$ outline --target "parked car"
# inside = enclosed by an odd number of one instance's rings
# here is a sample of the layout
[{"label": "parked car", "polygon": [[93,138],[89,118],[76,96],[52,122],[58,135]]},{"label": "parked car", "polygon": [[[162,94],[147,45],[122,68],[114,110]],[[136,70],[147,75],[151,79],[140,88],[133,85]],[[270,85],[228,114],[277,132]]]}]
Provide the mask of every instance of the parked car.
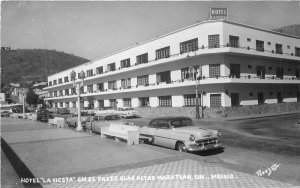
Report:
[{"label": "parked car", "polygon": [[140,139],[146,142],[153,144],[175,149],[181,152],[191,151],[197,151],[208,150],[218,148],[222,145],[219,139],[221,134],[218,130],[205,129],[194,125],[192,120],[187,117],[161,117],[159,118],[155,118],[150,121],[148,125],[143,127],[139,129],[140,135]]},{"label": "parked car", "polygon": [[[69,128],[70,127],[75,127],[75,128],[77,127],[78,119],[78,114],[71,114],[70,117],[66,118],[66,122]],[[81,112],[81,123],[83,123],[89,119],[90,115],[86,112]]]},{"label": "parked car", "polygon": [[37,121],[41,121],[46,122],[50,119],[53,119],[53,114],[46,109],[41,109],[37,111]]},{"label": "parked car", "polygon": [[5,111],[1,111],[1,117],[9,117],[11,113],[7,110],[3,110]]},{"label": "parked car", "polygon": [[99,108],[93,112],[96,114],[111,113],[118,113],[117,110],[116,110],[112,107],[103,107]]},{"label": "parked car", "polygon": [[81,107],[81,112],[87,112],[89,114],[94,114],[94,112],[95,110],[89,107],[83,107],[82,109]]},{"label": "parked car", "polygon": [[140,117],[139,112],[135,110],[133,109],[135,108],[129,107],[119,107],[121,108],[117,108],[117,112],[119,113],[122,118],[136,117]]},{"label": "parked car", "polygon": [[96,133],[101,133],[101,127],[107,126],[111,123],[118,124],[123,124],[125,123],[119,114],[115,113],[104,113],[102,114],[96,114],[95,116],[91,116],[84,124],[83,122],[83,126],[85,130],[89,130]]}]

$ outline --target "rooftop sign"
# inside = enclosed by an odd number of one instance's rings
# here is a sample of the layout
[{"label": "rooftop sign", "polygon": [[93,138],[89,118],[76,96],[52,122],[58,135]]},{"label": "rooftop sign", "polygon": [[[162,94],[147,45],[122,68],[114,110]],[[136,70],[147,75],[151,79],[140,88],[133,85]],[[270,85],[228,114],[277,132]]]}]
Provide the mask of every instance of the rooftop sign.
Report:
[{"label": "rooftop sign", "polygon": [[227,19],[228,17],[228,9],[226,8],[211,8],[210,11],[210,19],[212,20],[223,19]]}]

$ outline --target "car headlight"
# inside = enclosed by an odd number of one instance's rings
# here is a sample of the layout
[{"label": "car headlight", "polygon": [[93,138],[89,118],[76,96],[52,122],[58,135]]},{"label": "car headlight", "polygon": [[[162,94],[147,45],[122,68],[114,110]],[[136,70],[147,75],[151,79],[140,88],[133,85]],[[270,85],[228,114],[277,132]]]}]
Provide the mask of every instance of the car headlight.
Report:
[{"label": "car headlight", "polygon": [[194,135],[190,135],[189,139],[190,141],[194,141],[195,140],[195,136]]},{"label": "car headlight", "polygon": [[219,137],[221,136],[221,132],[219,130],[217,133],[218,138]]}]

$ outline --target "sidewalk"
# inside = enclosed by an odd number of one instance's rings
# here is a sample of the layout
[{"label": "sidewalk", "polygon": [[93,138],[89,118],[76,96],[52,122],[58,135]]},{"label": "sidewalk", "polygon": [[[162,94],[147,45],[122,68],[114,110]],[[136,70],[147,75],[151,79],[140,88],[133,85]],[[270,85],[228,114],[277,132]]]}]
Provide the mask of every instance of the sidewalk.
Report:
[{"label": "sidewalk", "polygon": [[[71,129],[62,129],[50,127],[46,123],[32,122],[26,120],[2,118],[2,143],[7,143],[9,149],[1,147],[7,155],[10,155],[9,159],[13,160],[11,164],[23,164],[22,169],[18,169],[19,176],[23,177],[21,180],[25,186],[52,187],[232,187],[294,187],[289,184],[257,176],[254,174],[248,174],[225,168],[222,164],[216,163],[208,163],[200,159],[194,160],[197,156],[186,153],[180,153],[176,151],[154,146],[141,144],[133,146],[127,146],[127,144],[122,142],[116,142],[111,139],[101,139],[99,135],[82,132],[76,132]],[[7,152],[10,148],[13,152]],[[18,157],[10,157],[15,154]]]}]

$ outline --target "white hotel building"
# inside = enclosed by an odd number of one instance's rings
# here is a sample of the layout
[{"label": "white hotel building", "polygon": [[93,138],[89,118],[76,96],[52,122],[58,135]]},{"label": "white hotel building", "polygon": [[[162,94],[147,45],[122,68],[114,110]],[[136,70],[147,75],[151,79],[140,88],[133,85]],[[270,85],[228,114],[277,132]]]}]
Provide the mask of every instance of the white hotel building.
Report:
[{"label": "white hotel building", "polygon": [[[78,73],[84,70],[85,76],[81,90],[81,105],[95,107],[116,106],[120,107],[124,106],[139,107],[145,106],[158,107],[176,107],[195,106],[196,102],[195,86],[198,85],[202,105],[209,108],[216,107],[226,107],[246,105],[252,105],[300,101],[300,37],[280,33],[265,29],[225,20],[209,20],[192,25],[136,45],[102,58],[94,60],[49,76],[47,89],[48,93],[47,100],[52,103],[53,107],[59,108],[63,107],[72,108],[78,107],[76,91],[70,77],[72,71],[76,72],[75,82],[79,82]],[[197,82],[191,75],[191,67],[195,67],[197,71]]]}]

